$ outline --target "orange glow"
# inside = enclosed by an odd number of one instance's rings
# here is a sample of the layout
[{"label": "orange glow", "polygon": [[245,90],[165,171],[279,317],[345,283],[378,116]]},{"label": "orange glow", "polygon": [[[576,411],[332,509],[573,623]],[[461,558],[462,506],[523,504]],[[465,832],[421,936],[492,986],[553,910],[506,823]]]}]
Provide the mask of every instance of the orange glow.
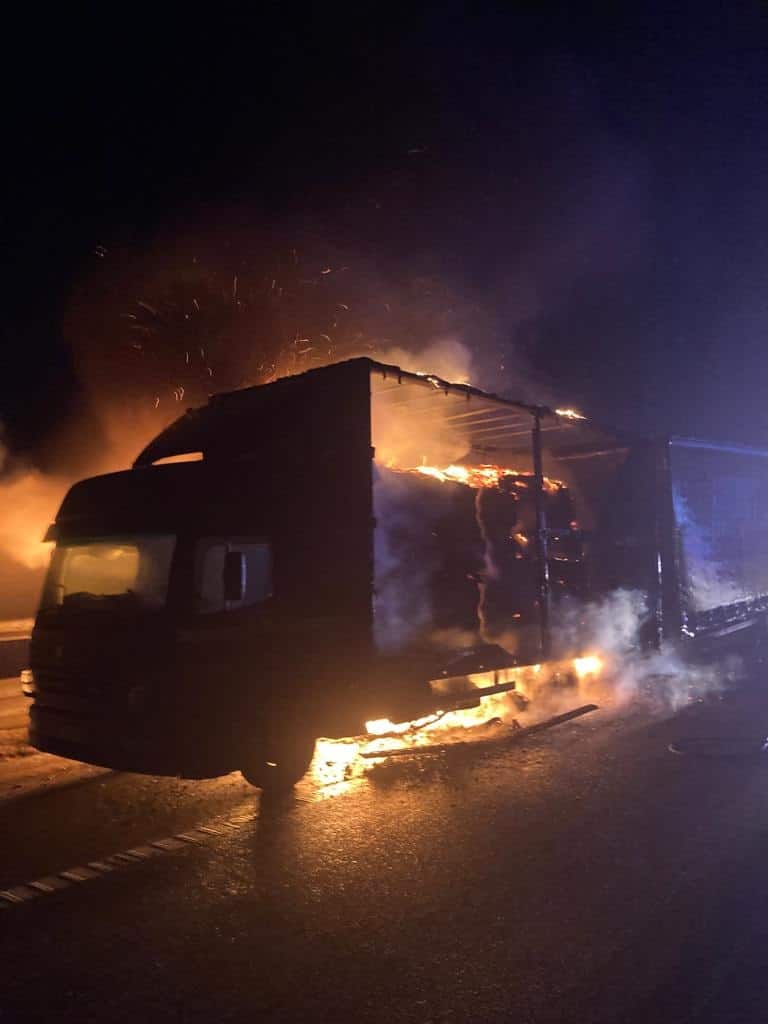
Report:
[{"label": "orange glow", "polygon": [[[416,472],[443,482],[451,481],[461,483],[473,488],[490,487],[498,487],[502,479],[513,478],[513,487],[527,488],[532,478],[518,471],[495,465],[466,466],[453,464],[443,468],[424,464],[419,466],[402,470],[408,472]],[[544,477],[544,489],[553,494],[565,486],[559,481]],[[399,469],[400,467],[390,466],[390,468]]]},{"label": "orange glow", "polygon": [[514,708],[507,693],[502,693],[480,698],[478,706],[465,709],[449,711],[442,715],[436,713],[410,722],[396,723],[386,719],[382,719],[366,723],[366,729],[369,736],[379,737],[386,736],[387,740],[386,746],[418,746],[436,742],[435,733],[481,725],[493,718],[513,717]]},{"label": "orange glow", "polygon": [[570,408],[565,408],[561,409],[559,408],[555,410],[557,415],[568,419],[584,421],[588,418],[586,417],[575,410]]},{"label": "orange glow", "polygon": [[573,663],[574,669],[577,675],[580,680],[590,677],[594,677],[600,675],[604,667],[604,660],[598,655],[591,655],[578,658],[574,658]]},{"label": "orange glow", "polygon": [[0,513],[0,550],[14,561],[29,569],[40,569],[46,566],[50,557],[51,544],[43,542],[43,538],[56,513],[57,507],[68,484],[56,478],[48,478],[36,471],[31,470],[12,479],[2,487],[2,509]]},{"label": "orange glow", "polygon": [[170,456],[155,460],[153,465],[162,465],[202,461],[204,457],[202,452],[197,451]]},{"label": "orange glow", "polygon": [[[605,660],[596,653],[565,661],[523,666],[503,671],[515,681],[515,690],[490,694],[480,698],[476,706],[434,713],[412,721],[396,722],[384,718],[365,722],[366,735],[335,740],[323,738],[317,741],[311,774],[315,783],[322,786],[338,785],[360,777],[378,761],[363,759],[360,755],[395,749],[414,748],[465,741],[468,737],[467,730],[485,725],[491,729],[500,723],[512,727],[522,714],[516,695],[533,700],[538,692],[543,693],[548,683],[570,674],[575,684],[596,682],[605,669]],[[476,689],[493,685],[494,673],[488,672],[472,677],[472,684]],[[435,682],[432,689],[438,694],[439,682]],[[473,738],[487,738],[487,734],[483,732]],[[471,697],[471,688],[466,695]]]},{"label": "orange glow", "polygon": [[376,736],[395,733],[400,734],[413,730],[422,728],[438,721],[437,713],[410,722],[400,723],[394,723],[388,719],[381,719],[368,721],[365,723],[367,735]]},{"label": "orange glow", "polygon": [[344,783],[356,774],[361,774],[362,769],[359,756],[362,744],[354,738],[337,740],[321,738],[316,741],[315,752],[310,771],[313,781],[319,786],[328,786]]}]

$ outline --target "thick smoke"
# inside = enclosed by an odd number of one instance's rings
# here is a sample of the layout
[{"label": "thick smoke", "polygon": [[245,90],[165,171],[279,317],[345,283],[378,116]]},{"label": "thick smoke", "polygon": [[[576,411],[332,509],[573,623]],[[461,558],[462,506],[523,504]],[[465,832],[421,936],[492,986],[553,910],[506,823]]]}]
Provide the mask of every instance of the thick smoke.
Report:
[{"label": "thick smoke", "polygon": [[741,600],[749,596],[729,575],[725,567],[718,562],[714,555],[712,538],[705,526],[694,518],[687,501],[677,489],[674,494],[675,518],[680,531],[680,542],[685,563],[692,601],[695,609],[701,611],[714,608]]},{"label": "thick smoke", "polygon": [[390,653],[403,649],[409,642],[426,631],[433,619],[430,578],[437,562],[430,554],[430,524],[424,514],[419,515],[411,500],[410,477],[374,467],[374,504],[376,527],[374,532],[375,582],[375,640],[379,651]]},{"label": "thick smoke", "polygon": [[680,649],[668,642],[659,650],[649,650],[642,642],[641,638],[650,613],[646,596],[637,590],[618,589],[595,601],[583,602],[567,597],[555,606],[552,623],[556,647],[553,655],[558,658],[571,658],[594,652],[604,660],[605,668],[599,676],[582,685],[585,696],[591,696],[600,701],[623,702],[643,697],[655,704],[674,709],[705,693],[720,690],[728,677],[741,671],[737,660],[722,664],[695,665],[685,660]]},{"label": "thick smoke", "polygon": [[39,471],[15,459],[2,439],[0,429],[0,578],[3,582],[0,588],[0,617],[8,618],[32,614],[38,597],[44,568],[47,562],[50,546],[42,542],[46,529],[52,520],[67,485],[66,481],[46,476]]},{"label": "thick smoke", "polygon": [[[78,471],[58,474],[46,473],[18,459],[0,441],[0,617],[17,617],[34,613],[52,546],[43,541],[47,528],[53,521],[63,498],[73,483],[84,477],[128,468],[142,447],[168,420],[168,413],[116,405],[103,411],[98,418],[98,442],[68,461],[78,464]],[[79,439],[73,442],[81,450]]]},{"label": "thick smoke", "polygon": [[[444,468],[468,454],[470,444],[466,429],[447,419],[449,410],[438,404],[428,419],[422,409],[401,404],[395,409],[377,396],[374,388],[372,403],[372,438],[376,453],[376,460],[380,465],[410,468],[425,464]],[[452,382],[465,383],[471,380],[473,372],[472,355],[468,347],[455,339],[445,339],[431,343],[418,352],[408,352],[400,348],[377,348],[368,354],[380,361],[416,373],[430,373]]]},{"label": "thick smoke", "polygon": [[0,550],[5,557],[21,566],[32,570],[39,569],[46,564],[48,553],[47,545],[41,543],[48,525],[52,522],[59,502],[69,483],[56,477],[47,477],[36,470],[21,470],[0,486],[0,499],[3,507],[0,516]]},{"label": "thick smoke", "polygon": [[433,374],[445,380],[457,383],[474,383],[473,377],[476,371],[473,365],[473,355],[468,346],[456,337],[435,339],[418,351],[411,350],[398,346],[376,348],[374,358],[382,362],[398,366],[402,369],[412,372]]},{"label": "thick smoke", "polygon": [[[444,505],[450,505],[457,484],[439,484],[424,478],[392,471],[388,468],[411,469],[424,464],[446,467],[468,454],[469,442],[466,431],[449,422],[440,402],[436,405],[437,414],[426,419],[420,406],[390,405],[373,391],[372,405],[372,438],[375,451],[374,497],[375,535],[375,637],[378,649],[389,652],[400,650],[415,638],[425,639],[436,619],[434,574],[449,556],[438,550],[439,541],[433,521],[445,513]],[[454,338],[432,342],[417,353],[398,348],[383,348],[373,353],[378,360],[415,373],[432,373],[447,380],[462,383],[472,379],[472,358],[469,349]],[[469,502],[466,515],[473,515]]]},{"label": "thick smoke", "polygon": [[622,658],[638,647],[641,629],[648,615],[647,597],[639,591],[635,590],[617,589],[599,601],[579,602],[571,598],[565,598],[555,605],[552,624],[557,641],[556,656],[561,657],[571,656],[587,648],[594,648],[614,657]]}]

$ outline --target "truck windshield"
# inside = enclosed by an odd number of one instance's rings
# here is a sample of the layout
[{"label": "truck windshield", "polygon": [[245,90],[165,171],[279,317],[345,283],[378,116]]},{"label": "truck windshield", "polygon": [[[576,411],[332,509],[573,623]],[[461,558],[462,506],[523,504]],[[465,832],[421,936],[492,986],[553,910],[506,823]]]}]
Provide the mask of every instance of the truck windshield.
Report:
[{"label": "truck windshield", "polygon": [[59,542],[53,553],[41,603],[43,608],[62,607],[92,609],[111,609],[116,608],[157,610],[165,605],[171,564],[176,538],[171,535],[143,535],[117,538],[104,538]]}]

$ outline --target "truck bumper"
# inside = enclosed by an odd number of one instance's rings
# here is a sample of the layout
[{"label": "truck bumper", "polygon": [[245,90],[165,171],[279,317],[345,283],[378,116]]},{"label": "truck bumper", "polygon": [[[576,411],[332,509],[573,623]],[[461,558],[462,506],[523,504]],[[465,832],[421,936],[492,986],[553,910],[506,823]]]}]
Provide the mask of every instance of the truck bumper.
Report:
[{"label": "truck bumper", "polygon": [[146,774],[202,778],[220,776],[236,768],[220,750],[204,743],[190,744],[178,722],[165,728],[159,723],[154,723],[151,732],[139,723],[100,717],[84,718],[33,705],[30,710],[29,743],[36,749],[62,757],[112,769]]}]

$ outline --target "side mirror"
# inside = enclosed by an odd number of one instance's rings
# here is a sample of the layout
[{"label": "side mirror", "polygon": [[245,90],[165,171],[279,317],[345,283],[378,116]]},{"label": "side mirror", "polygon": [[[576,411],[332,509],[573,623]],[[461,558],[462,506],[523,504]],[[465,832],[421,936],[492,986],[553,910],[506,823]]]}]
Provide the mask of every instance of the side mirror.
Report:
[{"label": "side mirror", "polygon": [[245,595],[247,574],[245,553],[241,551],[226,551],[223,572],[223,579],[224,601],[229,602],[241,602]]}]

